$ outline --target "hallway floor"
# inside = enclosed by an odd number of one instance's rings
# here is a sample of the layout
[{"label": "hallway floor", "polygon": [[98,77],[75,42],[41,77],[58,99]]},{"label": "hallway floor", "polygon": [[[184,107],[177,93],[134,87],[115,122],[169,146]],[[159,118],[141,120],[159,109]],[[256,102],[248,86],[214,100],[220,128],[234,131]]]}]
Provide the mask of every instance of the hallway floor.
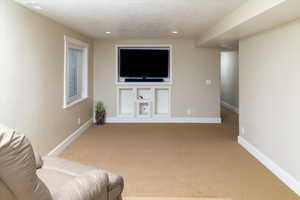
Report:
[{"label": "hallway floor", "polygon": [[125,187],[124,196],[147,196],[170,197],[216,197],[231,198],[235,200],[294,200],[299,199],[294,193],[253,157],[237,144],[238,126],[238,116],[224,108],[222,112],[223,124],[108,124],[104,126],[90,128],[74,142],[61,154],[63,158],[80,162],[115,172],[123,176],[125,180]]}]

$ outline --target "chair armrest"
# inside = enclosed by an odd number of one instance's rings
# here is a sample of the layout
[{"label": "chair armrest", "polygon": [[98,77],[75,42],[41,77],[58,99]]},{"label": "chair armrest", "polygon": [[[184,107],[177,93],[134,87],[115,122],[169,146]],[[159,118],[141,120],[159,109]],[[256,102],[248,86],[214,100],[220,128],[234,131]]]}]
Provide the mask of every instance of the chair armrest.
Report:
[{"label": "chair armrest", "polygon": [[108,178],[107,174],[102,172],[98,170],[93,170],[76,177],[68,182],[63,186],[59,189],[53,193],[53,200],[107,200],[108,196]]}]

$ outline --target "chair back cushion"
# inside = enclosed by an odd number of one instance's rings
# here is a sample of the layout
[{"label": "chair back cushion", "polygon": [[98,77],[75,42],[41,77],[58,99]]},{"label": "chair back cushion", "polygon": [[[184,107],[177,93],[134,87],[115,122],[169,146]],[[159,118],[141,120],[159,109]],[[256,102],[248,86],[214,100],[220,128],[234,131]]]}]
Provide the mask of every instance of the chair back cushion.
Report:
[{"label": "chair back cushion", "polygon": [[0,199],[3,200],[17,200],[13,194],[5,184],[0,180]]},{"label": "chair back cushion", "polygon": [[51,200],[52,198],[48,189],[42,181],[40,180],[36,174],[36,165],[35,156],[30,142],[24,135],[16,133],[16,131],[8,128],[0,124],[0,180],[2,181],[18,200]]}]

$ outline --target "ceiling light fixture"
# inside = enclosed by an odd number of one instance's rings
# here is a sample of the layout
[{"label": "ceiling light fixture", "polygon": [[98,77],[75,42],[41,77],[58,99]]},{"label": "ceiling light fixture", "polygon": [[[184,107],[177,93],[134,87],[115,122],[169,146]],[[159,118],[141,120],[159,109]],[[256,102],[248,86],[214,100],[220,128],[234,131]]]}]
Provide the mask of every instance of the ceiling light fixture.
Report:
[{"label": "ceiling light fixture", "polygon": [[24,1],[24,4],[27,5],[32,5],[37,4],[33,1]]},{"label": "ceiling light fixture", "polygon": [[105,34],[111,34],[111,32],[110,31],[106,31]]},{"label": "ceiling light fixture", "polygon": [[36,10],[42,10],[42,7],[38,5],[33,5],[32,8]]},{"label": "ceiling light fixture", "polygon": [[39,5],[34,1],[25,1],[24,3],[25,5],[30,7],[36,10],[42,10],[42,7]]},{"label": "ceiling light fixture", "polygon": [[173,31],[170,33],[174,34],[178,34],[178,31]]}]

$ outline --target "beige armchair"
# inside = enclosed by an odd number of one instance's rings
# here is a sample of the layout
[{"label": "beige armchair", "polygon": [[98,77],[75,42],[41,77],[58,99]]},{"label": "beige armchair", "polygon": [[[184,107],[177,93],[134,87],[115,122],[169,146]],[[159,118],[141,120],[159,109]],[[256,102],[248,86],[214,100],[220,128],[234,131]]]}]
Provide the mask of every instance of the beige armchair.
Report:
[{"label": "beige armchair", "polygon": [[16,133],[17,132],[4,126],[0,124],[0,199],[7,200],[121,200],[121,194],[123,190],[123,178],[110,172],[55,157],[45,157],[41,158],[38,154],[34,154],[32,147],[29,141],[24,135]]}]

